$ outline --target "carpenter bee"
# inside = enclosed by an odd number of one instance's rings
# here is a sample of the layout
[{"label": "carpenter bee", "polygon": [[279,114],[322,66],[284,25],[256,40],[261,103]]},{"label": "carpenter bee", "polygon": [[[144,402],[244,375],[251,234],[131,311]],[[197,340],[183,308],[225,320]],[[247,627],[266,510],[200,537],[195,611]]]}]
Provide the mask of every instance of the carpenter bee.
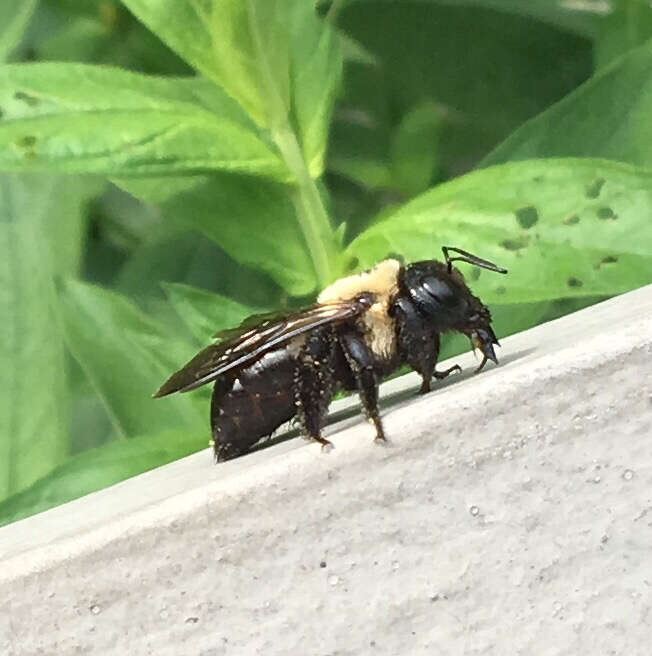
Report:
[{"label": "carpenter bee", "polygon": [[321,292],[315,305],[297,311],[252,316],[236,328],[217,333],[221,341],[207,347],[167,380],[153,396],[160,397],[179,391],[183,393],[214,381],[210,416],[216,461],[223,461],[244,454],[263,437],[271,435],[279,426],[296,416],[305,435],[325,446],[331,443],[321,435],[329,404],[337,389],[357,390],[367,417],[374,427],[376,440],[384,441],[385,437],[378,409],[378,386],[381,379],[406,363],[422,376],[421,393],[429,392],[432,378],[442,379],[461,368],[456,365],[444,371],[436,370],[441,334],[451,331],[464,333],[483,356],[478,373],[489,360],[498,363],[493,347],[499,343],[492,329],[489,309],[468,288],[461,273],[451,264],[457,260],[500,273],[508,273],[505,269],[460,249],[443,246],[445,263],[429,260],[403,265],[395,259],[384,260],[368,271],[337,280]]}]

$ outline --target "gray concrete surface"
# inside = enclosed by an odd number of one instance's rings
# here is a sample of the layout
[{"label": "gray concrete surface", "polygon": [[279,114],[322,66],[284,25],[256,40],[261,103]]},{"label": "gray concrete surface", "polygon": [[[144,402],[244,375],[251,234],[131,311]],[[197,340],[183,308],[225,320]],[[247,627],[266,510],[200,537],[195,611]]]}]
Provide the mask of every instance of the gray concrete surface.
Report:
[{"label": "gray concrete surface", "polygon": [[212,656],[224,654],[308,654],[312,655],[407,654],[648,655],[652,646],[652,285],[642,289],[504,340],[500,366],[471,377],[472,355],[455,358],[467,371],[426,397],[413,397],[417,381],[410,375],[384,385],[384,419],[391,446],[374,446],[371,430],[346,401],[337,405],[339,419],[329,430],[336,447],[330,454],[297,439],[216,467],[206,451],[0,530],[0,655],[65,654]]}]

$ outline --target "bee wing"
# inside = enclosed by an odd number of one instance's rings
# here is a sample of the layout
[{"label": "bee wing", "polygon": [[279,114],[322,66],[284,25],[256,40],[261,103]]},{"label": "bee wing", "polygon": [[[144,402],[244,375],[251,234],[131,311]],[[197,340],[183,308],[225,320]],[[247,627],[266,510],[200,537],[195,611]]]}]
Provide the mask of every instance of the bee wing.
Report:
[{"label": "bee wing", "polygon": [[214,380],[225,373],[249,365],[269,351],[285,344],[294,338],[320,326],[339,323],[360,315],[370,306],[373,300],[369,295],[362,295],[356,299],[316,305],[296,312],[280,315],[258,315],[245,320],[238,328],[223,331],[217,334],[223,338],[221,342],[209,346],[201,351],[181,369],[175,373],[159,388],[153,397],[161,397],[178,391],[185,392],[196,388]]}]

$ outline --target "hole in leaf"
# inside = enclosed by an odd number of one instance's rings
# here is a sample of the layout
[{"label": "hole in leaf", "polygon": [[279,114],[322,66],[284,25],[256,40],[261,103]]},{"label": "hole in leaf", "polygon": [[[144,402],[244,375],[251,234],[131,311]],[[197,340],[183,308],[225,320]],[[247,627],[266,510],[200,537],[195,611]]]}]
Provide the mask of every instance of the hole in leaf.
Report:
[{"label": "hole in leaf", "polygon": [[596,214],[599,220],[613,220],[617,219],[617,215],[616,215],[611,207],[605,206],[606,207],[601,207],[597,209]]},{"label": "hole in leaf", "polygon": [[605,182],[605,178],[598,178],[588,186],[585,193],[588,198],[594,199],[598,197]]},{"label": "hole in leaf", "polygon": [[597,269],[601,268],[601,266],[608,264],[614,264],[618,262],[618,258],[615,256],[607,256],[603,258],[597,263],[596,262],[595,268]]},{"label": "hole in leaf", "polygon": [[36,143],[37,139],[34,135],[26,135],[16,140],[15,144],[20,148],[25,149],[30,149],[34,147]]},{"label": "hole in leaf", "polygon": [[514,211],[518,222],[523,228],[528,229],[535,225],[538,222],[539,218],[537,210],[534,206],[527,206]]},{"label": "hole in leaf", "polygon": [[39,104],[40,100],[38,98],[25,92],[19,91],[14,93],[14,99],[20,101],[25,102],[28,106],[33,107]]},{"label": "hole in leaf", "polygon": [[34,147],[37,141],[36,136],[28,135],[17,139],[14,143],[15,147],[19,150],[21,155],[25,158],[29,159],[33,158],[37,155],[35,154]]},{"label": "hole in leaf", "polygon": [[571,287],[576,287],[574,288],[580,287],[583,285],[582,281],[577,278],[573,277],[570,277],[567,281],[568,286]]},{"label": "hole in leaf", "polygon": [[577,214],[573,214],[564,220],[563,223],[566,225],[575,225],[579,223],[580,219],[580,218]]},{"label": "hole in leaf", "polygon": [[509,238],[502,241],[500,245],[507,250],[514,251],[521,249],[526,247],[530,241],[528,236],[524,236],[516,238]]}]

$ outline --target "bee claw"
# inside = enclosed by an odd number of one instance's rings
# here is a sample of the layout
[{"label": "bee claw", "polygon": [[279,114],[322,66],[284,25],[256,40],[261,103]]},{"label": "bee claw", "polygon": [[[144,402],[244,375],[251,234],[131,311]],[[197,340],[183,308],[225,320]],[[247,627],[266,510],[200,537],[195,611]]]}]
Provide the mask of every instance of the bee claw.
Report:
[{"label": "bee claw", "polygon": [[322,442],[320,439],[321,447],[321,451],[326,454],[329,453],[335,448],[332,442],[329,441],[324,439]]},{"label": "bee claw", "polygon": [[443,371],[439,371],[435,370],[432,374],[437,380],[444,379],[450,375],[457,372],[462,373],[462,368],[457,364]]},{"label": "bee claw", "polygon": [[479,374],[482,370],[488,361],[488,358],[485,356],[483,356],[483,359],[479,366],[475,369],[473,373],[475,374]]}]

